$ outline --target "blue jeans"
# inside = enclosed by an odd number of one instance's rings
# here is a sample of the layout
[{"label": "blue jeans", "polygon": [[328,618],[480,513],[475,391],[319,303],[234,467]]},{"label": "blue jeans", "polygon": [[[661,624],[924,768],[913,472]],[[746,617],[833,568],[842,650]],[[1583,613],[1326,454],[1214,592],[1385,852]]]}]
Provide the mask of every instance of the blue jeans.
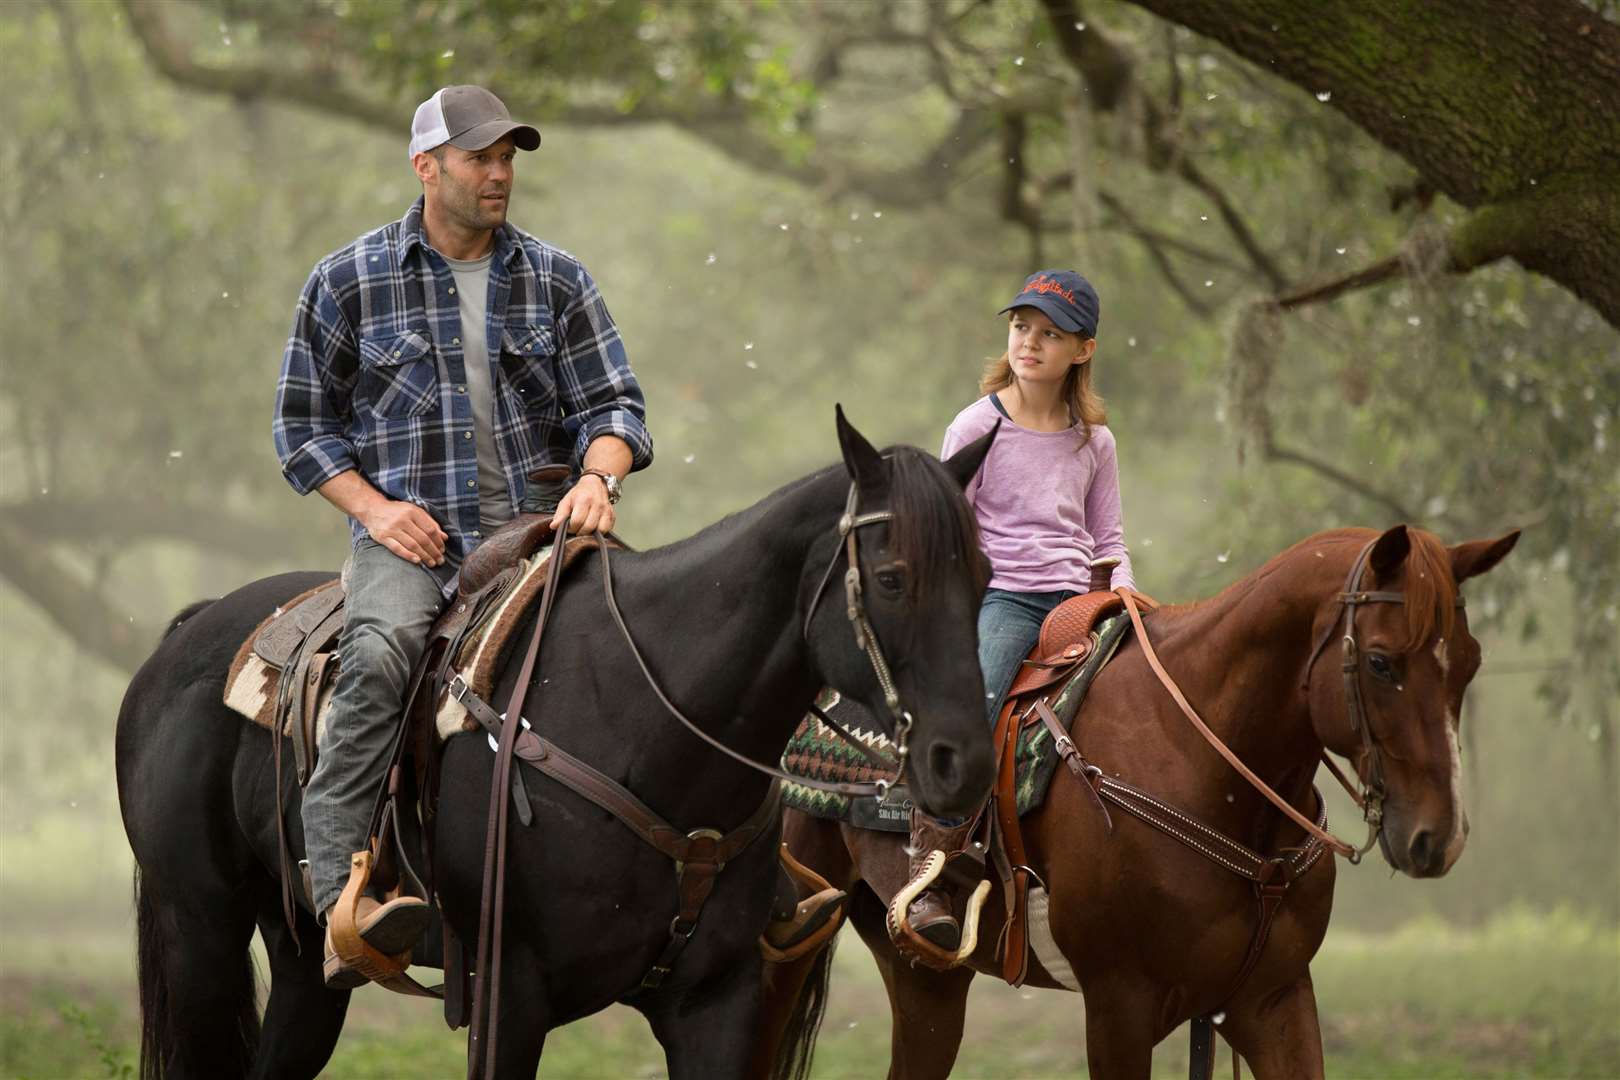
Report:
[{"label": "blue jeans", "polygon": [[978,621],[979,655],[985,687],[988,718],[993,724],[1021,664],[1037,643],[1044,618],[1059,604],[1077,593],[1067,590],[1027,593],[991,588],[984,597]]},{"label": "blue jeans", "polygon": [[374,804],[385,772],[410,675],[425,649],[427,635],[444,602],[438,581],[425,568],[397,556],[367,536],[357,540],[343,572],[346,616],[338,647],[341,663],[331,706],[318,741],[318,759],[303,796],[302,817],[316,911],[323,917],[348,883],[351,854],[364,846]]}]

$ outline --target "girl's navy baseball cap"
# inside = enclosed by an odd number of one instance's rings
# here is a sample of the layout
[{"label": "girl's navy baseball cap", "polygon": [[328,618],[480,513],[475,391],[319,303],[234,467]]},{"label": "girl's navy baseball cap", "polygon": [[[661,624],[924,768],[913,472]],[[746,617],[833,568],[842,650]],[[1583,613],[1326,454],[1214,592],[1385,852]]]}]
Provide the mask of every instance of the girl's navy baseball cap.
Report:
[{"label": "girl's navy baseball cap", "polygon": [[1032,307],[1046,314],[1061,329],[1090,339],[1096,336],[1100,304],[1096,291],[1083,276],[1072,270],[1042,270],[1027,278],[1020,294],[997,314],[1003,314],[1019,307]]}]

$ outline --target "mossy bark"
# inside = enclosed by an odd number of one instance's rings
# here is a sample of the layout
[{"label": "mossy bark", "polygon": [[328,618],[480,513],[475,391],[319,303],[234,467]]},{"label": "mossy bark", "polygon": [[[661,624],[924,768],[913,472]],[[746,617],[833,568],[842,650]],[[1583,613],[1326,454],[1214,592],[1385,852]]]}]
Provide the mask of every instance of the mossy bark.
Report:
[{"label": "mossy bark", "polygon": [[1134,0],[1139,6],[1221,42],[1242,56],[1317,95],[1412,164],[1429,184],[1476,214],[1452,238],[1453,263],[1462,270],[1505,255],[1565,285],[1620,327],[1620,27],[1575,0],[1453,0],[1449,2],[1333,0]]}]

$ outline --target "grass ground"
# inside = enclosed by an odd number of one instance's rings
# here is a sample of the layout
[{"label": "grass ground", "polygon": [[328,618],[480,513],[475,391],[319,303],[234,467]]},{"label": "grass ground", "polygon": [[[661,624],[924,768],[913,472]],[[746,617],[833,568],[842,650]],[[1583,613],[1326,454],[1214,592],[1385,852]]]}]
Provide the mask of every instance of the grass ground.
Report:
[{"label": "grass ground", "polygon": [[[1313,967],[1322,1011],[1329,1076],[1338,1078],[1545,1077],[1620,1078],[1620,933],[1567,915],[1514,911],[1472,931],[1421,921],[1387,934],[1332,933]],[[128,927],[102,925],[99,931],[72,937],[5,926],[0,941],[0,1076],[32,1080],[132,1076],[134,1069],[135,1018]],[[975,985],[957,1077],[1046,1079],[1085,1077],[1083,1020],[1077,995],[1017,990],[980,978]],[[335,1078],[457,1077],[464,1071],[463,1035],[446,1031],[433,1005],[369,989],[356,996],[346,1032],[326,1075]],[[832,998],[813,1073],[822,1080],[882,1076],[886,1065],[889,1025],[881,984],[857,939],[848,934],[836,964]],[[661,1053],[638,1014],[617,1008],[556,1032],[548,1040],[543,1075],[556,1078],[633,1078],[662,1076]],[[1185,1034],[1178,1033],[1155,1053],[1155,1076],[1185,1076]]]}]

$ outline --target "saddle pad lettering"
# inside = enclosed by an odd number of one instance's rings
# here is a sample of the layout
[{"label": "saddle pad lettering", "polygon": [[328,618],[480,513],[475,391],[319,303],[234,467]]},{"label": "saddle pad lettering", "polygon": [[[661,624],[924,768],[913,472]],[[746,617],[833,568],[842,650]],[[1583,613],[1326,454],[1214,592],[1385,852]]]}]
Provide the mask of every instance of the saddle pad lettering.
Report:
[{"label": "saddle pad lettering", "polygon": [[[807,715],[789,742],[782,758],[782,768],[792,775],[822,781],[871,781],[879,775],[868,760],[812,713]],[[858,827],[897,832],[908,832],[911,803],[903,787],[896,787],[885,802],[836,794],[788,782],[783,786],[783,804],[819,818],[841,821]],[[1044,723],[1025,726],[1018,735],[1015,778],[1020,817],[1042,805],[1060,760]],[[1093,634],[1092,650],[1086,661],[1047,701],[1064,727],[1076,716],[1092,681],[1115,652],[1131,626],[1128,617],[1119,614],[1099,624]],[[822,692],[816,703],[835,720],[880,754],[893,755],[893,745],[862,707],[829,689]]]}]

